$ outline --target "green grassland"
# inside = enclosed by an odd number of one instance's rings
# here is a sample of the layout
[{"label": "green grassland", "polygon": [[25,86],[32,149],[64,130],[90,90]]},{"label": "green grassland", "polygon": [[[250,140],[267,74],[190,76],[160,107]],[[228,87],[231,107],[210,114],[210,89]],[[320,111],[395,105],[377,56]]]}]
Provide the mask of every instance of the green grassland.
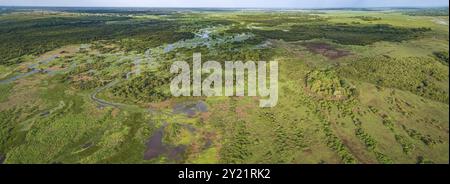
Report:
[{"label": "green grassland", "polygon": [[[448,13],[441,9],[421,10],[360,11],[341,10],[317,11],[173,11],[167,10],[131,12],[123,11],[6,11],[0,14],[0,126],[0,158],[5,157],[4,163],[325,163],[362,163],[381,164],[404,163],[449,163],[449,79],[448,56],[449,44]],[[192,61],[192,53],[201,52],[203,61],[214,60],[221,62],[232,60],[277,60],[279,64],[279,104],[272,108],[259,108],[259,97],[171,97],[169,86],[173,76],[169,71],[172,62],[181,60]],[[140,63],[142,58],[152,58],[150,63]]]}]

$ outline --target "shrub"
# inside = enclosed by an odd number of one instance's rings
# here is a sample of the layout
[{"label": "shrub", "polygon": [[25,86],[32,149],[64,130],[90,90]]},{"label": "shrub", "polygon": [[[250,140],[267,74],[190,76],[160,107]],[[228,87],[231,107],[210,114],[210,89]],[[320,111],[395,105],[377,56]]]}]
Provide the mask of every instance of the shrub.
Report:
[{"label": "shrub", "polygon": [[350,98],[357,95],[356,88],[345,80],[338,77],[334,71],[330,70],[316,70],[308,73],[306,76],[305,82],[307,89],[315,95],[327,99],[338,100],[342,100]]}]

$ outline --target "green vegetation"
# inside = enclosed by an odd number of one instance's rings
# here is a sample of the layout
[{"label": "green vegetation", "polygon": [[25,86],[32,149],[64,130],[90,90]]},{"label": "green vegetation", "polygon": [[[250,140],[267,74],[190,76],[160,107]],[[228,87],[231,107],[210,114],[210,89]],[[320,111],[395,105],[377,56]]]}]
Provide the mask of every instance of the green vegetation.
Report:
[{"label": "green vegetation", "polygon": [[449,53],[448,51],[444,51],[442,52],[433,52],[433,55],[440,61],[444,64],[448,66],[449,62]]},{"label": "green vegetation", "polygon": [[395,138],[401,146],[403,150],[403,152],[406,154],[410,154],[412,150],[413,152],[414,147],[415,146],[411,144],[404,136],[400,135],[395,135]]},{"label": "green vegetation", "polygon": [[[306,163],[387,164],[400,163],[421,164],[449,162],[449,124],[448,9],[400,9],[360,11],[337,10],[329,11],[233,10],[183,9],[126,10],[118,8],[96,10],[71,8],[54,10],[45,8],[35,11],[5,8],[0,13],[0,128],[0,153],[6,163]],[[169,86],[174,75],[169,72],[173,61],[192,61],[192,53],[202,53],[202,61],[264,61],[277,60],[279,64],[279,102],[274,108],[259,108],[258,103],[260,97],[172,97]]]},{"label": "green vegetation", "polygon": [[409,91],[418,95],[445,103],[449,103],[448,79],[448,68],[430,58],[407,57],[405,58],[394,58],[387,56],[380,56],[382,57],[366,58],[359,59],[340,69],[340,73],[345,76],[355,79],[362,80],[386,87],[391,87]]},{"label": "green vegetation", "polygon": [[356,88],[343,79],[339,79],[334,71],[328,70],[324,71],[313,71],[308,73],[305,82],[307,88],[314,94],[324,98],[339,100],[351,98],[357,94]]}]

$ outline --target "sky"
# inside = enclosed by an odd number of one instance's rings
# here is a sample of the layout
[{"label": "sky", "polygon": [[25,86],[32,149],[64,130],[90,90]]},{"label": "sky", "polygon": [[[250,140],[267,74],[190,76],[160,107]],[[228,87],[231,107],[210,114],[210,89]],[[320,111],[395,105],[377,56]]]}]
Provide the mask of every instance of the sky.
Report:
[{"label": "sky", "polygon": [[66,6],[89,7],[206,7],[229,8],[327,8],[350,7],[360,8],[361,7],[424,7],[447,6],[449,5],[448,0],[0,0],[0,6]]}]

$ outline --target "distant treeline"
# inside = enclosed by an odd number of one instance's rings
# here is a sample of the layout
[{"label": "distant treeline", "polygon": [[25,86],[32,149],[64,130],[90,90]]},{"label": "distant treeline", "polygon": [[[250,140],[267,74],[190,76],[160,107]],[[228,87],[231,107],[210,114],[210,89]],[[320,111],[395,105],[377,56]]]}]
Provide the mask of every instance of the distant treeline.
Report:
[{"label": "distant treeline", "polygon": [[443,8],[434,8],[420,9],[416,9],[404,10],[403,13],[404,14],[412,16],[449,16],[449,8],[447,7]]},{"label": "distant treeline", "polygon": [[311,24],[306,26],[300,25],[293,26],[288,30],[265,30],[245,29],[247,28],[230,30],[229,32],[250,32],[258,36],[261,40],[270,39],[281,39],[287,41],[293,41],[317,39],[323,38],[324,39],[329,39],[341,44],[350,45],[366,45],[381,41],[388,41],[397,42],[419,37],[422,33],[432,30],[429,28],[406,28],[396,27],[389,25],[382,24],[374,25],[360,25],[338,24],[320,23],[318,24]]}]

